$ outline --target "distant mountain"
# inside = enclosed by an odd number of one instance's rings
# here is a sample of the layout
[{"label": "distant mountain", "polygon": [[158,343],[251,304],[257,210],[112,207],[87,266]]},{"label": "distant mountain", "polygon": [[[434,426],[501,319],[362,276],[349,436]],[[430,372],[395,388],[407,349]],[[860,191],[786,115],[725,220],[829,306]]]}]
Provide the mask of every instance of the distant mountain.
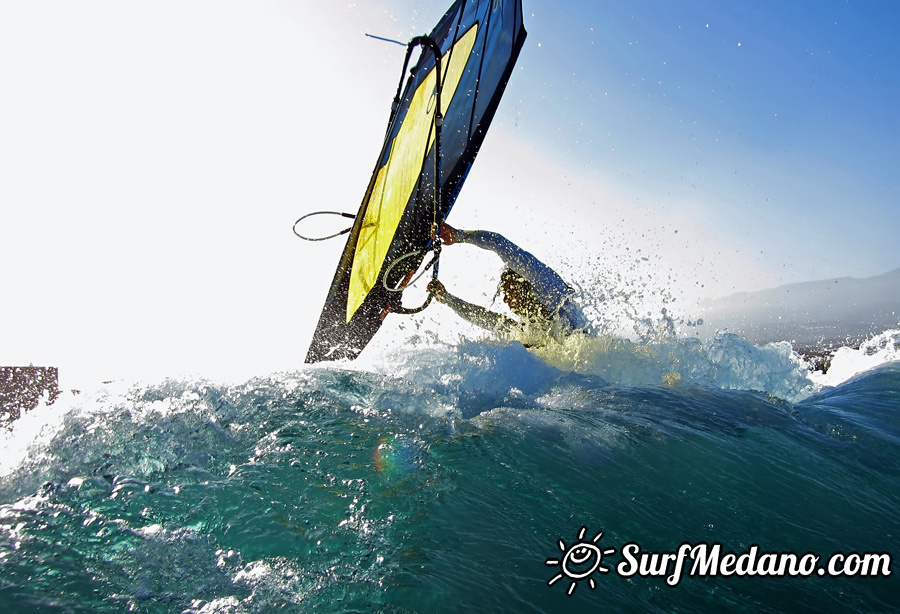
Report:
[{"label": "distant mountain", "polygon": [[900,326],[900,268],[882,275],[861,279],[850,277],[792,284],[752,293],[739,293],[725,298],[701,302],[703,323],[697,330],[706,334],[721,330],[738,333],[746,337],[751,343],[760,344],[772,341],[785,340],[792,342],[795,348],[812,349],[858,343],[870,336]]}]

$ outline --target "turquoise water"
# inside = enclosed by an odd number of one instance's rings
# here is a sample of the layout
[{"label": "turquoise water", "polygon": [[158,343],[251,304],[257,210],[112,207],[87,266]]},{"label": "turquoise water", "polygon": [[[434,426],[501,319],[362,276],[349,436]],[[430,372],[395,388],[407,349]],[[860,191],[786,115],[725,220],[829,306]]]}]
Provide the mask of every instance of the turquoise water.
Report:
[{"label": "turquoise water", "polygon": [[[756,348],[728,335],[710,343],[678,342],[662,347],[610,346],[595,348],[588,361],[568,369],[550,365],[515,344],[409,347],[381,369],[326,364],[231,385],[192,379],[112,387],[34,410],[43,430],[35,434],[13,433],[6,441],[9,458],[0,486],[0,603],[4,612],[550,612],[599,611],[672,612],[891,611],[900,603],[900,581],[891,577],[685,577],[673,588],[661,577],[624,577],[615,571],[626,543],[638,543],[644,551],[672,552],[683,542],[713,544],[738,554],[757,544],[761,551],[807,553],[895,553],[900,529],[900,363],[890,361],[832,388],[819,389],[783,347]],[[548,586],[561,567],[546,564],[578,539],[583,526],[587,540],[602,531],[603,566],[568,595],[570,577]]]}]

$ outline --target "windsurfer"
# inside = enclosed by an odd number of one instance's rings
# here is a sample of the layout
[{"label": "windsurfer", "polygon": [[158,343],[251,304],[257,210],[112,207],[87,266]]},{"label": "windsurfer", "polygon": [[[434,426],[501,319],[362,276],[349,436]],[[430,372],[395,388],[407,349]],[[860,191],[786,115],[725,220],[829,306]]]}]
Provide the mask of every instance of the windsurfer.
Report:
[{"label": "windsurfer", "polygon": [[449,293],[441,282],[436,280],[429,284],[429,290],[439,302],[444,303],[465,320],[498,334],[518,336],[523,332],[533,339],[533,333],[538,332],[560,339],[576,332],[587,330],[588,323],[581,309],[574,299],[574,291],[554,270],[498,233],[487,231],[468,231],[456,229],[441,223],[440,235],[443,245],[463,243],[492,251],[498,255],[506,266],[502,274],[498,293],[502,292],[504,301],[513,313],[521,318],[519,321],[470,303]]}]

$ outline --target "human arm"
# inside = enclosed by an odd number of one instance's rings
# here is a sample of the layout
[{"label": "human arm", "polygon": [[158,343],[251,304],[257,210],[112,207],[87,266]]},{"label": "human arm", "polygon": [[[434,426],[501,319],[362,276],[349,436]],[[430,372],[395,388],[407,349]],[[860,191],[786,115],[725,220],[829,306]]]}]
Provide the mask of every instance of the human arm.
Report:
[{"label": "human arm", "polygon": [[571,292],[570,288],[557,273],[530,253],[522,249],[498,233],[489,231],[468,231],[455,229],[443,223],[440,230],[442,241],[449,246],[456,243],[468,244],[494,252],[500,257],[504,264],[530,282],[538,299],[550,309],[555,310]]},{"label": "human arm", "polygon": [[461,317],[471,323],[490,331],[500,334],[507,334],[519,325],[516,321],[501,314],[492,312],[480,306],[472,304],[449,293],[440,281],[435,280],[430,283],[428,288],[437,301],[445,304]]}]

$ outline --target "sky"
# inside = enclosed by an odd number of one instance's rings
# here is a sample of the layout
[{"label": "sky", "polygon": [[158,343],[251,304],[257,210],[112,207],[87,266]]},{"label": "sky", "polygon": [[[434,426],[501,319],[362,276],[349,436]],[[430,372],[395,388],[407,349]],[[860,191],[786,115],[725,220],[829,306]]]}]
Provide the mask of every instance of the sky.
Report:
[{"label": "sky", "polygon": [[[0,1],[0,257],[4,263],[0,365],[59,365],[64,383],[192,372],[251,376],[300,366],[344,242],[304,243],[290,229],[302,214],[322,209],[356,212],[377,158],[405,49],[368,37],[366,33],[404,41],[430,30],[450,3],[407,0],[313,2],[309,0]],[[701,299],[819,278],[873,276],[900,267],[898,187],[900,70],[899,6],[889,1],[600,2],[524,0],[527,40],[483,148],[448,221],[460,227],[497,229],[550,264],[591,296],[615,294],[617,285],[678,297],[685,308]],[[499,264],[459,248],[441,261],[448,284],[490,299]]]}]

